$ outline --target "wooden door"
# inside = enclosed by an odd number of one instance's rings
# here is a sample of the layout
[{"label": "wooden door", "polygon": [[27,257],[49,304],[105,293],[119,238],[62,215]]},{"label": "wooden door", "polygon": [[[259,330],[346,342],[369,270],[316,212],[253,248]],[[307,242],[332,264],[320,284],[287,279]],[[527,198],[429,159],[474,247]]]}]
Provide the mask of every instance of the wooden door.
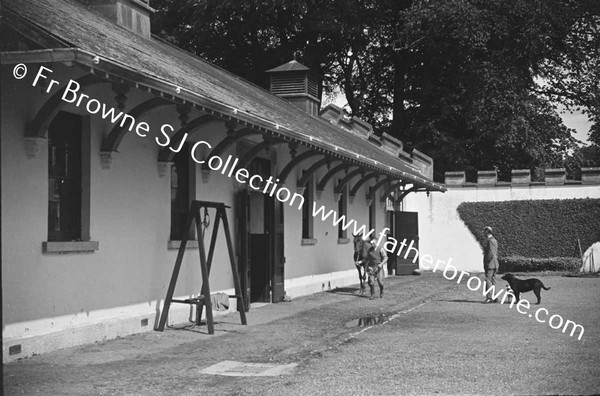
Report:
[{"label": "wooden door", "polygon": [[[397,211],[395,214],[395,233],[394,237],[398,240],[400,246],[406,238],[406,246],[396,258],[396,274],[399,275],[412,274],[415,269],[419,268],[419,260],[418,255],[419,243],[418,220],[418,212],[413,212]],[[409,249],[412,242],[412,249]],[[408,251],[408,255],[405,257]]]},{"label": "wooden door", "polygon": [[276,199],[272,199],[271,234],[271,245],[272,249],[271,258],[271,274],[272,296],[272,302],[277,303],[283,301],[285,293],[284,278],[285,280],[284,271],[285,264],[284,247],[284,232],[283,209],[283,203]]},{"label": "wooden door", "polygon": [[271,229],[272,205],[271,198],[260,192],[249,192],[249,204],[248,208],[249,227],[250,259],[249,263],[250,299],[251,302],[271,302],[271,286],[272,250]]},{"label": "wooden door", "polygon": [[244,295],[246,310],[247,312],[250,307],[250,281],[249,277],[250,265],[250,247],[249,204],[249,195],[247,190],[243,190],[238,193],[237,205],[238,221],[239,261],[239,270],[241,290]]}]

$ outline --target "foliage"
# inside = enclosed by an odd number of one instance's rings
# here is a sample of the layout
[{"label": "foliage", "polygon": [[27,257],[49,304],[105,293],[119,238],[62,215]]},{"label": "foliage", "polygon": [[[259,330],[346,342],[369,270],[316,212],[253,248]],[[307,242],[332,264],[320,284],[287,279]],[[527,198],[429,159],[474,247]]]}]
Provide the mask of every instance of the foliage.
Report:
[{"label": "foliage", "polygon": [[[565,89],[560,89],[560,77],[553,70],[575,65],[566,61],[573,50],[566,42],[576,43],[586,38],[573,35],[571,28],[575,21],[582,21],[587,13],[587,2],[555,0],[546,1],[468,0],[441,0],[437,1],[415,1],[415,5],[402,15],[405,22],[401,35],[408,37],[407,41],[416,43],[410,51],[420,71],[407,74],[409,85],[409,105],[406,110],[410,122],[402,126],[406,140],[412,141],[418,149],[432,154],[441,169],[497,169],[501,178],[510,173],[510,169],[531,168],[560,167],[563,159],[575,146],[575,141],[556,113],[554,101],[567,101]],[[599,59],[598,52],[582,50],[578,60],[586,53],[593,59]],[[539,86],[542,79],[548,88]],[[584,91],[587,85],[581,85],[579,92]],[[588,85],[598,85],[590,80]],[[555,94],[550,99],[549,90]],[[582,22],[583,27],[591,24]]]},{"label": "foliage", "polygon": [[535,258],[568,257],[575,257],[579,255],[577,241],[579,237],[583,253],[593,243],[600,240],[600,199],[589,199],[545,200],[528,200],[497,202],[463,202],[457,209],[460,217],[474,236],[482,246],[485,240],[482,231],[485,226],[491,226],[499,243],[499,258],[517,256]]},{"label": "foliage", "polygon": [[259,85],[266,86],[264,71],[289,61],[296,53],[300,61],[325,77],[325,90],[340,87],[344,93],[351,113],[375,125],[379,134],[386,131],[404,141],[407,148],[417,148],[434,157],[437,178],[442,179],[445,170],[497,169],[501,178],[514,169],[529,168],[535,173],[546,167],[563,167],[577,145],[557,113],[556,106],[559,102],[569,109],[585,111],[592,122],[591,140],[600,143],[600,3],[596,0],[245,0],[155,0],[153,4],[157,11],[153,32]]},{"label": "foliage", "polygon": [[577,270],[581,267],[582,263],[580,258],[565,257],[543,258],[530,258],[520,257],[505,257],[499,259],[499,273],[516,272],[528,272],[551,271],[568,271],[573,272]]},{"label": "foliage", "polygon": [[259,85],[266,86],[265,71],[291,60],[298,54],[300,61],[325,78],[327,87],[340,82],[339,77],[330,75],[336,63],[343,63],[353,73],[356,55],[348,55],[355,48],[364,48],[368,42],[368,23],[372,18],[373,9],[369,1],[349,0],[341,2],[332,1],[308,0],[157,0],[153,4],[157,11],[153,23],[153,31],[169,41],[189,51],[200,55],[231,72]]},{"label": "foliage", "polygon": [[577,180],[581,180],[581,168],[586,167],[596,167],[600,166],[600,146],[595,144],[576,148],[573,152],[564,162],[567,173],[567,178]]}]

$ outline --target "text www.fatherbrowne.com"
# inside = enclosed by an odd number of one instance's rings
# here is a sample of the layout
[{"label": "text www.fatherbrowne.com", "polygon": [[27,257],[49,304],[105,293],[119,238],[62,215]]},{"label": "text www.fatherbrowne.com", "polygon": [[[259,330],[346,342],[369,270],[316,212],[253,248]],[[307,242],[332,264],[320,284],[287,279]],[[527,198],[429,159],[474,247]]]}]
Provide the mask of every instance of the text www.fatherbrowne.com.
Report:
[{"label": "text www.fatherbrowne.com", "polygon": [[[432,269],[434,258],[428,254],[420,255],[421,259],[420,267],[426,270],[430,270],[434,273],[441,270],[445,279],[452,280],[456,279],[458,284],[467,276],[467,287],[473,291],[481,290],[483,296],[495,300],[500,300],[503,305],[510,296],[509,309],[516,305],[517,312],[534,318],[541,323],[547,323],[553,329],[562,329],[563,334],[571,327],[570,337],[573,337],[577,330],[580,330],[577,340],[581,340],[584,333],[584,327],[570,320],[564,320],[561,316],[556,314],[545,320],[549,315],[549,311],[544,308],[539,308],[533,314],[529,313],[530,305],[528,300],[521,299],[517,303],[514,295],[501,288],[497,291],[494,285],[487,289],[484,282],[477,276],[465,271],[460,271],[451,264],[452,258],[446,263],[439,259]],[[360,234],[374,239],[375,229],[368,230],[365,224],[359,227],[356,221],[339,215],[333,210],[328,211],[323,205],[319,207],[314,202],[313,207],[313,217],[320,215],[322,222],[330,218],[334,227],[339,225],[345,230],[352,226],[355,234]],[[409,248],[405,251],[404,260],[408,257],[412,250],[414,254],[412,260],[415,264],[420,252],[413,246],[414,240],[407,246],[406,238],[401,242],[398,250],[398,241],[385,235],[385,231],[390,229],[385,227],[379,234],[376,244],[383,245],[384,250],[399,256],[405,247]]]},{"label": "text www.fatherbrowne.com", "polygon": [[564,320],[561,316],[557,314],[550,316],[548,320],[545,320],[550,314],[548,310],[544,308],[540,308],[529,314],[531,306],[528,300],[520,299],[517,303],[514,295],[501,288],[497,291],[494,285],[487,289],[485,284],[480,278],[465,271],[460,271],[452,265],[444,263],[442,260],[438,260],[433,268],[424,264],[433,264],[433,258],[429,255],[423,255],[421,258],[421,267],[427,270],[431,270],[435,273],[439,267],[443,266],[442,274],[446,279],[451,280],[457,279],[457,283],[460,283],[463,278],[468,277],[467,286],[469,290],[476,291],[481,290],[483,296],[494,300],[499,300],[502,304],[506,303],[507,298],[510,297],[509,309],[516,305],[517,312],[531,318],[535,318],[539,323],[546,323],[554,330],[562,329],[563,334],[571,327],[570,336],[573,337],[578,329],[580,331],[577,339],[580,341],[584,333],[584,327],[570,320]]},{"label": "text www.fatherbrowne.com", "polygon": [[[145,122],[139,122],[131,115],[121,112],[117,113],[114,108],[107,108],[107,105],[80,92],[80,84],[71,79],[62,94],[61,99],[78,107],[86,100],[85,109],[91,114],[101,113],[102,119],[109,119],[111,123],[115,124],[119,123],[122,128],[129,122],[129,131],[135,129],[135,133],[141,137],[146,137],[150,130],[150,126]],[[328,210],[323,206],[318,207],[315,201],[312,215],[316,217],[320,216],[323,222],[327,221],[330,216],[334,227],[340,226],[345,230],[352,227],[355,235],[359,234],[369,238],[375,232],[374,228],[368,231],[366,225],[359,225],[355,220],[347,218],[343,215],[339,216],[334,210]],[[401,243],[387,234],[388,228],[384,228],[378,235],[376,245],[383,244],[384,250],[399,256],[405,247],[404,260],[411,255],[414,264],[419,256],[419,252],[412,240],[409,245],[405,238]],[[279,179],[273,180],[271,176],[267,181],[262,193],[274,196],[280,201],[302,209],[304,202],[303,196],[299,194],[293,194],[286,188],[281,187],[275,192]],[[443,276],[449,280],[454,280],[458,276],[457,284],[467,275],[467,287],[471,290],[476,291],[482,287],[482,281],[476,276],[472,276],[467,272],[458,270],[450,264],[451,258],[447,264],[439,259],[433,269],[434,274],[441,263],[443,267]],[[560,315],[553,315],[547,322],[541,318],[540,313],[545,312],[544,318],[550,314],[545,308],[539,308],[534,315],[528,314],[541,323],[547,323],[553,329],[562,329],[563,334],[572,324],[571,337],[580,328],[579,341],[583,335],[584,327],[569,320],[565,322]],[[243,184],[247,182],[252,189],[260,190],[253,182],[257,177],[260,183],[264,182],[260,175],[251,175],[245,168],[240,168],[235,171],[235,177],[237,181]],[[163,147],[167,146],[174,152],[179,152],[188,134],[184,135],[177,149],[170,148],[171,139],[167,132],[175,130],[170,124],[163,124],[160,129],[164,142],[156,138],[157,144]],[[224,175],[231,159],[231,155],[223,166],[223,159],[217,156],[212,156],[207,163],[211,170],[221,170]],[[497,293],[493,286],[487,291],[484,285],[482,294],[497,300],[503,293],[502,304],[510,294],[501,289]],[[13,76],[20,81],[27,75],[27,67],[23,64],[17,64],[13,70]],[[48,79],[47,73],[53,73],[51,69],[40,66],[32,84],[36,86],[40,79]],[[196,148],[201,145],[213,148],[208,142],[200,141],[194,144],[191,153],[192,159],[201,165],[205,160],[198,160],[194,155]],[[521,300],[516,303],[518,313],[527,314],[522,308],[530,309],[530,303],[526,300]],[[427,254],[421,256],[421,267],[430,270],[425,264],[433,264],[433,257]],[[48,94],[53,87],[61,85],[57,80],[51,80],[45,90]],[[228,178],[232,176],[237,164],[237,158],[229,170]],[[515,303],[514,295],[510,303],[511,309]],[[454,274],[450,277],[446,275],[449,269]],[[474,288],[472,282],[477,284]]]}]

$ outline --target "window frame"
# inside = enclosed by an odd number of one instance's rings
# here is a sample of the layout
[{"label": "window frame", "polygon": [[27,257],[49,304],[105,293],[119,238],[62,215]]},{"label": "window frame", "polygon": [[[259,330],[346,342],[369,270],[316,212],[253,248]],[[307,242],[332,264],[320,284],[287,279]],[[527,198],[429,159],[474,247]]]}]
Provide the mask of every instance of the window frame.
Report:
[{"label": "window frame", "polygon": [[[93,252],[99,249],[99,241],[91,241],[90,231],[91,215],[91,116],[81,115],[65,111],[59,111],[50,124],[47,134],[48,146],[46,152],[48,156],[46,159],[47,187],[47,205],[48,214],[46,222],[46,236],[47,240],[42,242],[42,253],[74,253]],[[57,122],[57,118],[62,116],[71,117],[77,117],[79,120],[80,139],[79,143],[79,165],[80,169],[78,187],[81,192],[78,211],[78,233],[73,235],[77,237],[68,240],[51,236],[50,229],[51,224],[50,219],[50,198],[51,179],[57,176],[52,174],[50,167],[52,151],[52,132],[53,123]]]},{"label": "window frame", "polygon": [[[346,220],[346,225],[348,222],[348,195],[347,186],[344,186],[343,190],[340,193],[338,204],[338,218],[344,216]],[[347,228],[343,229],[341,221],[338,225],[338,243],[347,243],[349,242],[347,234]]]},{"label": "window frame", "polygon": [[[185,143],[181,150],[173,156],[173,161],[170,165],[170,201],[169,205],[170,211],[170,223],[168,249],[178,249],[182,240],[183,234],[177,231],[176,227],[184,228],[191,203],[195,198],[196,194],[196,171],[195,162],[191,160],[191,144]],[[173,176],[178,165],[186,170],[181,179],[177,173],[177,185],[174,189],[179,189],[183,180],[185,188],[184,194],[187,198],[183,206],[180,202],[180,207],[174,210],[173,201]],[[188,242],[187,247],[193,248],[198,247],[197,243],[195,227],[191,227],[188,231]],[[173,224],[174,216],[174,212],[178,212],[181,217],[178,225]]]},{"label": "window frame", "polygon": [[312,215],[315,193],[314,189],[315,180],[314,175],[310,175],[312,176],[307,180],[303,194],[304,204],[302,207],[301,228],[301,245],[314,245],[318,242],[314,235],[314,218]]}]

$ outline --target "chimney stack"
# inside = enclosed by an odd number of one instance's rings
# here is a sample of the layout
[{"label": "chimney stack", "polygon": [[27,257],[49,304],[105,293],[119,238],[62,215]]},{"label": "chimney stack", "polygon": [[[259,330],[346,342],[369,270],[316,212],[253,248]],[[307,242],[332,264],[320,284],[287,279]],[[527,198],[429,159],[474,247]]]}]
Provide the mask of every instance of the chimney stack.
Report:
[{"label": "chimney stack", "polygon": [[115,23],[145,38],[150,38],[151,33],[150,28],[150,16],[155,10],[148,5],[148,0],[84,0],[84,2]]}]

